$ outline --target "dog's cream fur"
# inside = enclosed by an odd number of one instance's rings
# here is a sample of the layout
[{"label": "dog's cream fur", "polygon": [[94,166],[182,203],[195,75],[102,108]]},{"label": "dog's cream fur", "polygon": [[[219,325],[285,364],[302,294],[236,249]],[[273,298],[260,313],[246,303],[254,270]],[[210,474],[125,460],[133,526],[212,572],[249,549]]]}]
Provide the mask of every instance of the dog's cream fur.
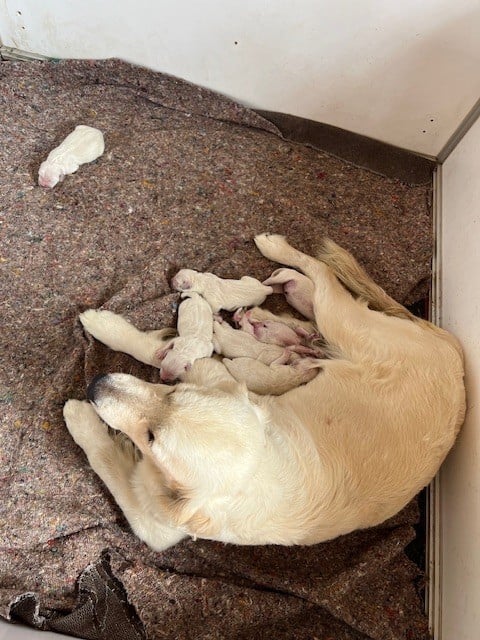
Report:
[{"label": "dog's cream fur", "polygon": [[[174,386],[150,384],[123,373],[100,377],[89,386],[90,402],[68,401],[64,413],[68,429],[125,514],[134,532],[154,549],[164,549],[188,535],[240,544],[314,544],[357,529],[376,525],[399,511],[435,474],[454,441],[463,420],[465,407],[462,352],[453,336],[425,321],[416,319],[375,284],[348,253],[330,241],[324,241],[317,260],[295,250],[281,236],[262,234],[255,241],[264,256],[300,270],[314,283],[313,306],[316,326],[338,357],[322,361],[322,370],[312,381],[277,397],[255,395],[233,378],[218,358],[197,360],[182,382]],[[102,342],[148,363],[165,338],[163,333],[142,334],[120,317],[105,311],[87,311],[81,318],[85,328]],[[130,437],[142,454],[141,460],[109,435],[106,423]]]}]

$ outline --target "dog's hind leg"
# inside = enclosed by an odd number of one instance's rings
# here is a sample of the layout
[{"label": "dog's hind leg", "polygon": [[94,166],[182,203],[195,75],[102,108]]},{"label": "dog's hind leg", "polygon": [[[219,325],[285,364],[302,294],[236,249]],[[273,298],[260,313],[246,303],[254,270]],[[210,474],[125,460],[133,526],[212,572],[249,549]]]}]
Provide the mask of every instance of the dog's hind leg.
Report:
[{"label": "dog's hind leg", "polygon": [[68,400],[64,407],[64,417],[66,425],[73,439],[84,451],[92,468],[104,483],[121,509],[135,534],[148,545],[157,551],[165,549],[175,544],[185,537],[185,534],[161,521],[161,514],[152,515],[141,505],[134,492],[135,477],[139,464],[133,451],[110,436],[106,425],[101,421],[91,405],[86,401]]},{"label": "dog's hind leg", "polygon": [[279,235],[263,234],[255,238],[255,243],[263,255],[270,259],[299,269],[314,283],[313,304],[316,323],[319,330],[329,344],[338,347],[345,356],[355,359],[362,358],[369,353],[376,352],[381,341],[381,315],[369,310],[365,301],[355,299],[340,282],[331,268],[325,263],[303,253],[289,245],[285,238]]},{"label": "dog's hind leg", "polygon": [[408,320],[434,333],[451,344],[459,354],[463,357],[461,346],[454,336],[425,319],[416,316],[386,293],[380,286],[375,283],[350,253],[328,238],[324,238],[317,254],[317,258],[329,266],[343,285],[356,296],[367,303],[369,308],[390,316]]}]

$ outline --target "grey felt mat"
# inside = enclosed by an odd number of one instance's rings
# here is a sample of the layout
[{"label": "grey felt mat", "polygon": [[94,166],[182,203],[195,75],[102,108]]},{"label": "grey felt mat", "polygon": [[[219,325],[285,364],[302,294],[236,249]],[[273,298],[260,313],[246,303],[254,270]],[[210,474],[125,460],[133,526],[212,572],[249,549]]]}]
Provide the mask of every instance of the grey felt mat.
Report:
[{"label": "grey felt mat", "polygon": [[[71,439],[62,423],[61,408],[67,397],[85,398],[85,385],[95,373],[118,370],[158,381],[158,372],[93,342],[83,334],[76,317],[85,308],[102,306],[124,314],[142,329],[174,325],[178,297],[169,288],[169,278],[181,266],[214,272],[223,277],[267,276],[274,267],[256,252],[251,238],[261,231],[282,232],[299,248],[312,251],[317,237],[326,233],[351,251],[388,292],[407,304],[426,296],[431,254],[430,184],[412,186],[371,173],[310,148],[284,140],[274,126],[243,107],[190,84],[117,61],[68,61],[60,63],[0,63],[1,198],[0,209],[1,328],[0,401],[2,405],[1,427],[0,612],[3,616],[91,638],[292,638],[397,640],[426,638],[426,622],[417,588],[421,572],[404,554],[418,516],[415,503],[385,525],[310,548],[240,547],[189,540],[163,553],[154,553],[134,538],[116,506]],[[35,186],[39,163],[79,123],[99,127],[105,134],[106,152],[96,163],[86,165],[51,191]]]}]

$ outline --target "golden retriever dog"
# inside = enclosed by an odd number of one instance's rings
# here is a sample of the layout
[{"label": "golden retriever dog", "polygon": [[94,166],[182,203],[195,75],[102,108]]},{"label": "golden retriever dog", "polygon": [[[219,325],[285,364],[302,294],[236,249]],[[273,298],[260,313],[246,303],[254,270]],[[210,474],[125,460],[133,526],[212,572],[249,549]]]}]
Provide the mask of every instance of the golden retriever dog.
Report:
[{"label": "golden retriever dog", "polygon": [[[218,356],[197,360],[176,385],[152,384],[123,373],[98,376],[89,384],[88,401],[69,400],[63,409],[67,428],[123,511],[135,534],[155,550],[163,550],[188,536],[239,544],[310,545],[383,522],[401,509],[433,478],[455,439],[464,417],[465,405],[462,352],[456,339],[444,330],[415,317],[377,286],[350,255],[330,240],[324,240],[315,260],[290,246],[282,236],[265,234],[255,237],[256,245],[265,257],[301,272],[312,281],[314,321],[335,357],[323,360],[316,378],[281,395],[256,395],[234,378]],[[104,344],[155,365],[154,355],[165,340],[165,332],[142,333],[121,317],[110,312],[89,310],[81,316],[85,328]],[[125,438],[111,436],[108,426],[127,435],[136,447],[126,445]]]}]

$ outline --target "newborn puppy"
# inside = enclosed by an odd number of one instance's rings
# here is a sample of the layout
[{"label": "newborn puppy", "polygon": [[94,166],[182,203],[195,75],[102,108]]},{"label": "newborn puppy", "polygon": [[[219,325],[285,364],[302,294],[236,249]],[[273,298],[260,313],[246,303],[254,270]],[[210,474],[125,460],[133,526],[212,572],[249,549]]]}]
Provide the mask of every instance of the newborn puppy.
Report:
[{"label": "newborn puppy", "polygon": [[286,313],[278,315],[262,307],[255,306],[245,311],[243,308],[236,311],[233,317],[236,318],[240,318],[244,313],[248,313],[248,320],[258,322],[268,321],[281,322],[302,335],[307,336],[315,336],[319,335],[316,327],[314,323],[296,318]]},{"label": "newborn puppy", "polygon": [[274,315],[274,320],[253,320],[250,310],[246,312],[239,310],[234,315],[234,320],[238,323],[242,330],[251,335],[261,342],[268,344],[281,346],[302,355],[315,356],[319,355],[315,349],[305,343],[308,339],[312,339],[318,337],[317,333],[310,334],[303,328],[293,328]]},{"label": "newborn puppy", "polygon": [[64,178],[65,175],[75,173],[81,164],[92,162],[104,153],[104,141],[102,132],[95,128],[83,125],[78,125],[73,132],[68,135],[59,146],[52,150],[45,161],[40,165],[38,183],[41,186],[51,188]]},{"label": "newborn puppy", "polygon": [[280,395],[312,380],[317,374],[322,365],[322,360],[313,358],[303,358],[296,361],[292,364],[273,364],[269,366],[258,360],[247,357],[240,357],[231,360],[224,358],[222,362],[233,377],[239,382],[244,382],[249,390],[260,395]]},{"label": "newborn puppy", "polygon": [[264,285],[256,279],[248,276],[243,276],[240,280],[222,279],[211,273],[202,273],[189,269],[181,269],[172,280],[172,288],[178,291],[191,291],[201,294],[210,305],[212,310],[215,314],[222,309],[232,312],[240,307],[246,307],[261,304],[273,291],[272,287]]},{"label": "newborn puppy", "polygon": [[272,273],[270,277],[265,280],[262,284],[272,286],[274,293],[283,293],[288,303],[304,316],[312,320],[314,319],[313,303],[312,302],[313,298],[314,286],[311,280],[304,275],[293,269],[283,268],[279,268]]},{"label": "newborn puppy", "polygon": [[[213,324],[214,335],[213,340],[215,352],[229,358],[249,357],[259,361],[266,365],[276,362],[280,363],[290,359],[290,355],[285,349],[278,345],[274,344],[266,344],[259,341],[252,335],[240,330],[235,329],[228,324],[217,319]],[[295,358],[299,358],[295,354],[291,354]]]},{"label": "newborn puppy", "polygon": [[178,336],[171,341],[166,347],[157,351],[156,356],[161,361],[160,374],[162,381],[173,381],[190,369],[194,361],[198,359],[210,357],[213,352],[213,316],[210,306],[199,294],[193,292],[179,305],[177,326]]}]

